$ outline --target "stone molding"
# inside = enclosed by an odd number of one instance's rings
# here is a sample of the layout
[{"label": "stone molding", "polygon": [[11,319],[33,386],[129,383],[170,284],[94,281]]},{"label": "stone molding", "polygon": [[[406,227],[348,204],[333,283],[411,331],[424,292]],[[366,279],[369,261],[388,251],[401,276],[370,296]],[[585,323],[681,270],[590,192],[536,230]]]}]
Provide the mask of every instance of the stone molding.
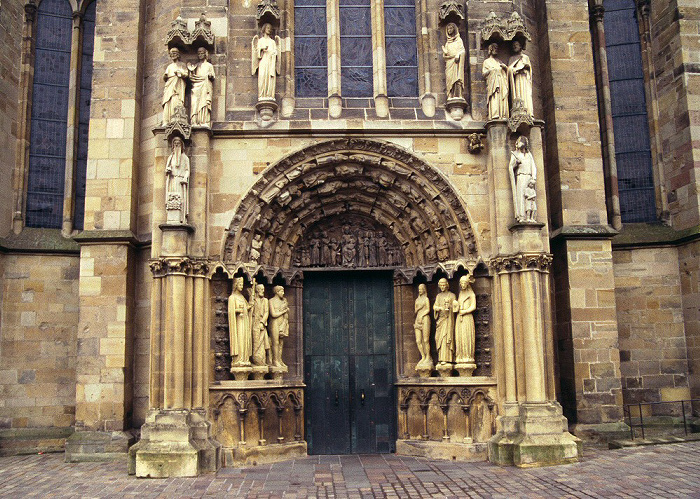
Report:
[{"label": "stone molding", "polygon": [[513,255],[496,257],[490,260],[489,265],[494,274],[509,272],[519,272],[525,270],[536,270],[547,273],[550,269],[553,261],[553,256],[548,253],[520,253]]},{"label": "stone molding", "polygon": [[[306,228],[337,215],[350,214],[371,218],[390,230],[403,249],[406,267],[415,267],[463,259],[475,261],[478,254],[476,241],[466,209],[460,197],[444,175],[405,149],[383,141],[349,138],[324,142],[290,154],[266,170],[239,204],[223,241],[222,253],[226,263],[241,262],[285,268],[293,267],[292,253],[296,242],[304,237]],[[252,250],[251,242],[269,239],[275,249],[257,256]],[[441,254],[436,250],[441,240],[449,241],[448,251]]]}]

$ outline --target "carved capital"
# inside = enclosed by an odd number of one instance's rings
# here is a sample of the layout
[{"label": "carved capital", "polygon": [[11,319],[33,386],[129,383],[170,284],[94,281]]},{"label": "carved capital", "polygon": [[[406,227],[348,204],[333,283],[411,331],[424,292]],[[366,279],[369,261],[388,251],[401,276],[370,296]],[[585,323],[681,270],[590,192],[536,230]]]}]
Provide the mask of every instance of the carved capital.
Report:
[{"label": "carved capital", "polygon": [[543,253],[518,253],[520,254],[496,257],[489,262],[489,266],[494,273],[516,272],[524,270],[536,270],[548,272],[553,262],[553,258],[551,254]]},{"label": "carved capital", "polygon": [[650,14],[651,4],[651,0],[636,0],[636,4],[639,14],[643,17],[648,17]]},{"label": "carved capital", "polygon": [[603,22],[605,10],[605,6],[601,3],[597,3],[590,6],[590,13],[591,21],[596,23]]}]

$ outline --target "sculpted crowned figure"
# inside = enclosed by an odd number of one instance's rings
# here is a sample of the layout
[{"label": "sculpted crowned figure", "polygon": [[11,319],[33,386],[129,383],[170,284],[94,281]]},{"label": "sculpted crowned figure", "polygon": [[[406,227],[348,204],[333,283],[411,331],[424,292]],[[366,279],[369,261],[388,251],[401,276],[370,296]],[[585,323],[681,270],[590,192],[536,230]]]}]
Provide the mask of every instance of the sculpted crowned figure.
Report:
[{"label": "sculpted crowned figure", "polygon": [[284,296],[284,287],[275,285],[274,290],[275,295],[269,301],[269,327],[271,338],[272,360],[272,366],[286,368],[287,367],[282,360],[284,339],[289,336],[289,308],[287,300]]},{"label": "sculpted crowned figure", "polygon": [[484,62],[482,68],[482,76],[486,78],[487,88],[487,101],[488,119],[507,119],[509,116],[507,66],[497,58],[498,50],[498,46],[495,42],[488,46],[488,52],[489,56]]},{"label": "sculpted crowned figure", "polygon": [[515,220],[521,223],[526,222],[536,222],[536,192],[535,187],[536,183],[537,169],[534,159],[529,149],[529,142],[526,137],[520,136],[516,141],[515,146],[516,150],[511,152],[511,156],[509,168],[513,197]]},{"label": "sculpted crowned figure", "polygon": [[508,73],[510,84],[512,100],[514,107],[516,99],[521,100],[529,115],[533,117],[532,79],[532,71],[529,57],[522,52],[522,45],[520,41],[514,40],[512,44],[514,55],[510,57],[508,65]]},{"label": "sculpted crowned figure", "polygon": [[459,282],[460,292],[457,300],[458,304],[458,311],[455,326],[455,360],[456,364],[474,364],[475,337],[475,325],[472,313],[476,310],[476,297],[471,285],[474,281],[473,277],[465,275],[461,277]]},{"label": "sculpted crowned figure", "polygon": [[438,283],[440,292],[437,296],[433,305],[434,316],[436,320],[436,328],[435,339],[438,352],[438,367],[453,363],[454,353],[454,314],[457,305],[455,294],[449,291],[449,284],[446,278],[441,278]]},{"label": "sculpted crowned figure", "polygon": [[446,27],[446,34],[447,40],[445,44],[442,48],[443,56],[445,63],[446,86],[447,96],[448,99],[457,98],[463,99],[464,89],[464,84],[465,62],[466,51],[457,26],[455,23],[449,23]]},{"label": "sculpted crowned figure", "polygon": [[190,163],[189,159],[184,152],[184,146],[183,141],[180,137],[176,136],[172,140],[172,151],[166,162],[166,184],[165,188],[166,192],[166,210],[169,214],[176,211],[175,217],[168,216],[168,222],[173,222],[186,223],[188,215],[188,188],[190,173]]},{"label": "sculpted crowned figure", "polygon": [[264,297],[265,289],[263,284],[257,284],[255,287],[255,294],[253,298],[252,309],[252,357],[253,365],[258,366],[262,366],[267,365],[267,358],[269,355],[270,343],[267,330],[269,311],[269,306],[268,299]]},{"label": "sculpted crowned figure", "polygon": [[164,74],[165,85],[162,103],[163,109],[163,125],[170,123],[177,107],[184,106],[185,97],[186,79],[188,75],[188,70],[186,66],[180,59],[180,53],[178,49],[174,47],[169,50],[169,55],[172,61],[167,67]]},{"label": "sculpted crowned figure", "polygon": [[427,294],[427,288],[425,284],[419,284],[418,289],[418,296],[414,304],[415,315],[414,328],[417,346],[421,355],[421,359],[416,366],[416,369],[432,369],[433,363],[430,353],[429,339],[430,331],[430,303]]},{"label": "sculpted crowned figure", "polygon": [[211,118],[211,111],[213,91],[213,82],[215,78],[214,66],[208,60],[209,54],[206,48],[200,47],[197,51],[199,61],[195,64],[188,64],[189,78],[192,83],[190,121],[192,125],[206,126],[210,126]]},{"label": "sculpted crowned figure", "polygon": [[271,24],[265,23],[260,29],[261,36],[255,35],[252,41],[252,74],[258,73],[258,100],[275,100],[276,76],[280,73],[281,65],[281,60],[278,50],[280,40],[278,36],[273,39],[271,38],[272,30]]},{"label": "sculpted crowned figure", "polygon": [[228,300],[228,314],[231,356],[232,356],[232,367],[247,367],[251,365],[250,360],[252,353],[252,340],[250,320],[250,311],[251,305],[245,298],[242,293],[244,285],[244,281],[243,277],[238,277],[234,279],[233,290]]}]

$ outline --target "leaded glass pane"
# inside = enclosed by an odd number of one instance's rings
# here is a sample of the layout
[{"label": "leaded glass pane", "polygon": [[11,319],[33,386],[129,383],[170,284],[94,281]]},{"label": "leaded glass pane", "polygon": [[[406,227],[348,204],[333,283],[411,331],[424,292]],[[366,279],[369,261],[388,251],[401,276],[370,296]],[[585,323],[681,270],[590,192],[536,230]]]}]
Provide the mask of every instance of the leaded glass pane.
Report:
[{"label": "leaded glass pane", "polygon": [[387,92],[390,97],[410,97],[418,95],[418,80],[415,5],[405,0],[394,0],[385,3],[384,13],[386,38]]},{"label": "leaded glass pane", "polygon": [[43,0],[39,6],[37,15],[36,44],[31,122],[29,164],[26,207],[26,224],[30,227],[61,227],[66,154],[66,136],[72,24],[72,10],[67,0]]},{"label": "leaded glass pane", "polygon": [[326,38],[307,38],[295,37],[295,64],[297,68],[312,67],[325,67],[327,64],[327,51],[326,46],[327,42]]},{"label": "leaded glass pane", "polygon": [[416,28],[415,9],[410,7],[385,7],[384,13],[385,15],[385,31],[387,36],[411,36],[415,38]]},{"label": "leaded glass pane", "polygon": [[414,38],[386,38],[386,62],[387,66],[417,66],[417,54],[415,40]]},{"label": "leaded glass pane", "polygon": [[373,86],[372,71],[372,67],[341,67],[341,88],[343,97],[366,97],[372,95]]},{"label": "leaded glass pane", "polygon": [[327,70],[324,66],[323,68],[296,68],[295,80],[296,82],[296,95],[299,97],[313,97],[326,96],[328,91],[327,74]]},{"label": "leaded glass pane", "polygon": [[344,97],[370,97],[373,93],[372,65],[373,57],[371,31],[371,14],[369,0],[340,0],[340,28],[341,64],[341,92]]},{"label": "leaded glass pane", "polygon": [[371,16],[370,9],[363,7],[341,7],[340,23],[341,35],[342,38],[355,35],[366,36],[371,33]]},{"label": "leaded glass pane", "polygon": [[310,8],[295,8],[295,37],[314,35],[326,37],[327,24],[326,19],[326,11],[325,7],[312,7]]},{"label": "leaded glass pane", "polygon": [[394,97],[409,97],[416,96],[418,92],[418,81],[417,72],[415,67],[409,67],[405,68],[401,67],[395,67],[391,68],[387,67],[387,83],[389,96]]},{"label": "leaded glass pane", "polygon": [[[319,6],[323,7],[325,12],[326,0],[296,0],[294,1],[295,9],[297,8],[295,7],[312,6]],[[295,11],[295,16],[296,14],[296,9]],[[324,17],[324,22],[325,20],[325,15]]]},{"label": "leaded glass pane", "polygon": [[367,38],[351,38],[341,37],[341,53],[342,67],[372,67],[372,46],[371,39]]},{"label": "leaded glass pane", "polygon": [[631,0],[604,0],[606,12],[604,18],[606,37],[606,47],[610,84],[614,136],[621,214],[623,222],[647,222],[656,220],[656,210],[647,112],[646,107],[641,53],[638,26],[635,14],[635,3]]}]

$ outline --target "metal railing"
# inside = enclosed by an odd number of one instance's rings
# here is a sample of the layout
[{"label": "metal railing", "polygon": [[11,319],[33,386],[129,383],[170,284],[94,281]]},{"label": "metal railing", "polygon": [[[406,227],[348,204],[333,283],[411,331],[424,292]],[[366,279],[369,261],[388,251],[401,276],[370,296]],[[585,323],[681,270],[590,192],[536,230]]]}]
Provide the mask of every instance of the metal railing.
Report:
[{"label": "metal railing", "polygon": [[[655,407],[653,406],[672,405],[680,405],[683,422],[683,426],[685,435],[688,436],[688,419],[686,415],[686,408],[689,408],[692,412],[693,404],[697,404],[700,405],[700,399],[687,399],[689,400],[684,400],[660,402],[642,402],[631,404],[625,404],[623,407],[624,417],[629,427],[630,427],[631,439],[634,440],[635,436],[635,428],[640,428],[642,439],[645,439],[645,428],[644,417],[642,407],[646,406]],[[637,408],[639,423],[632,422],[632,408]]]}]

